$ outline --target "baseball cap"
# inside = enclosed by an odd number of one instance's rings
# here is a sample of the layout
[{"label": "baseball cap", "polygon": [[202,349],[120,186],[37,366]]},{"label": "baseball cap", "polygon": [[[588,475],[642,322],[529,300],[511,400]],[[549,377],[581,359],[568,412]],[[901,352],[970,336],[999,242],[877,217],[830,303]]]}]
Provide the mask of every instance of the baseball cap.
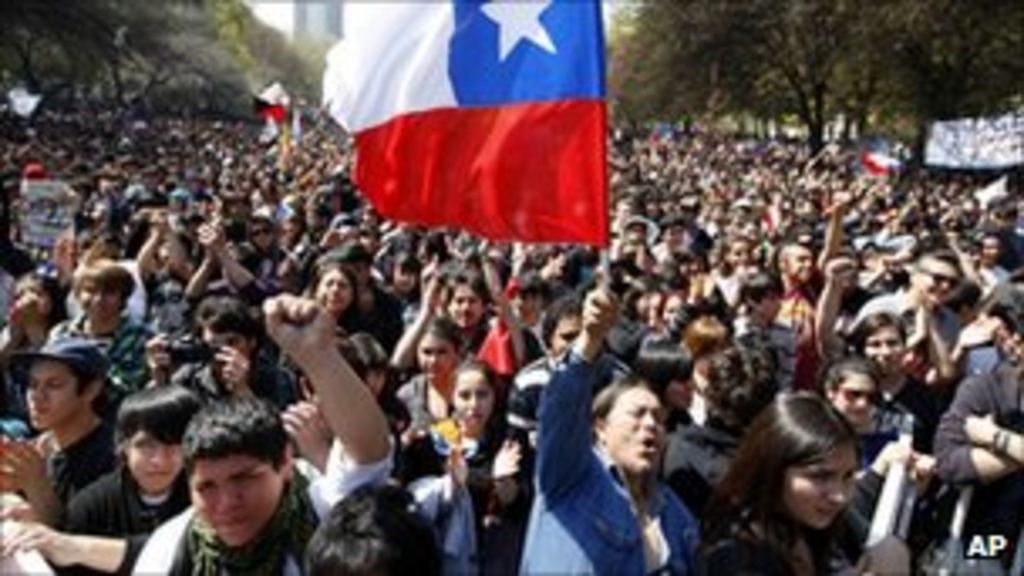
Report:
[{"label": "baseball cap", "polygon": [[642,216],[636,215],[630,217],[624,222],[623,229],[625,230],[637,226],[641,226],[645,228],[646,242],[648,245],[652,245],[656,243],[660,233],[659,227],[651,220]]},{"label": "baseball cap", "polygon": [[99,346],[93,341],[75,337],[66,337],[53,340],[47,343],[39,351],[18,353],[13,358],[15,364],[27,370],[35,362],[39,360],[54,360],[70,366],[75,372],[84,376],[90,380],[97,379],[105,379],[108,369],[108,361],[105,354]]},{"label": "baseball cap", "polygon": [[48,176],[46,170],[42,164],[37,162],[32,162],[25,165],[22,172],[23,179],[28,180],[35,180],[44,179]]}]

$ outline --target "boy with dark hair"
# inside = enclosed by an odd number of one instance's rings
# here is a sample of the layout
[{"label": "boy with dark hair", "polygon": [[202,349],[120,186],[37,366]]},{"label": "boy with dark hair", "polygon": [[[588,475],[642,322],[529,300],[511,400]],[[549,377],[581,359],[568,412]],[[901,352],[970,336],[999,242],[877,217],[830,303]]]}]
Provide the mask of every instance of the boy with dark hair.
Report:
[{"label": "boy with dark hair", "polygon": [[189,506],[189,497],[182,466],[181,443],[185,427],[200,406],[198,398],[187,390],[173,385],[144,389],[128,397],[119,408],[116,435],[122,464],[118,469],[100,478],[78,493],[69,504],[62,533],[32,522],[18,525],[6,535],[0,555],[35,549],[56,567],[76,566],[60,573],[70,575],[104,573],[129,574],[150,534],[160,523],[178,514]]},{"label": "boy with dark hair", "polygon": [[781,390],[792,390],[795,374],[797,346],[797,336],[794,330],[775,321],[784,294],[781,281],[769,273],[757,272],[742,280],[739,291],[740,313],[734,323],[735,341],[744,348],[767,350],[771,352],[774,363],[774,371],[776,382]]},{"label": "boy with dark hair", "polygon": [[4,441],[0,471],[0,491],[22,492],[39,520],[54,526],[61,518],[63,507],[73,495],[115,466],[115,452],[111,430],[102,421],[95,408],[102,400],[108,366],[106,357],[94,342],[77,338],[65,338],[49,342],[40,351],[15,356],[16,369],[28,370],[27,402],[32,426],[43,433],[33,440],[22,442]]},{"label": "boy with dark hair", "polygon": [[330,507],[361,486],[385,483],[390,474],[392,461],[387,421],[369,390],[338,353],[334,345],[334,321],[312,301],[283,295],[264,304],[268,333],[287,355],[306,373],[318,395],[321,409],[335,438],[324,476],[310,484],[296,469],[279,412],[265,402],[249,396],[236,397],[207,406],[189,425],[182,445],[193,507],[156,530],[135,566],[135,574],[169,573],[174,575],[236,573],[300,574],[302,556],[318,523]]},{"label": "boy with dark hair", "polygon": [[306,550],[306,576],[331,576],[362,575],[397,576],[416,573],[421,576],[440,576],[441,562],[431,527],[415,512],[415,505],[410,495],[403,489],[392,486],[359,489],[336,506],[313,535]]}]

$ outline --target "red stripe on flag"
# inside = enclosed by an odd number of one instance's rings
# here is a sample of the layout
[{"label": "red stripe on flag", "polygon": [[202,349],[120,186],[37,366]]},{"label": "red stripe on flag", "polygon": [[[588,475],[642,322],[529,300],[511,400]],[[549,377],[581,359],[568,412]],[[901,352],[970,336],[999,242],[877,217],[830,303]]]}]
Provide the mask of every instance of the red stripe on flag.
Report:
[{"label": "red stripe on flag", "polygon": [[287,110],[283,105],[271,105],[261,110],[261,114],[264,119],[269,119],[278,124],[282,124],[286,118]]},{"label": "red stripe on flag", "polygon": [[603,246],[608,242],[607,180],[605,169],[606,108],[602,101],[562,101],[489,108],[445,109],[405,115],[356,135],[358,155],[355,180],[381,214],[391,219],[423,225],[459,227],[489,239],[540,242],[572,242]]},{"label": "red stripe on flag", "polygon": [[898,166],[898,161],[883,155],[864,151],[861,155],[861,163],[867,172],[873,175],[878,176],[889,174]]}]

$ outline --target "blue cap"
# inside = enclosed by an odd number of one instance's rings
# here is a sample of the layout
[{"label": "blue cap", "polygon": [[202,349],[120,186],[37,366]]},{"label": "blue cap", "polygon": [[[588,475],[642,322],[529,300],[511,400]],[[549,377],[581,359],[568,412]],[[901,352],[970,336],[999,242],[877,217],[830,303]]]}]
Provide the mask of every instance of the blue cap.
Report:
[{"label": "blue cap", "polygon": [[181,187],[176,188],[170,193],[169,198],[173,200],[184,202],[191,202],[193,198],[192,193],[188,189]]},{"label": "blue cap", "polygon": [[62,337],[48,342],[39,351],[18,353],[14,355],[13,359],[16,364],[27,369],[37,360],[53,360],[66,364],[78,373],[89,379],[105,379],[108,369],[108,361],[106,355],[97,343],[93,341],[76,337]]}]

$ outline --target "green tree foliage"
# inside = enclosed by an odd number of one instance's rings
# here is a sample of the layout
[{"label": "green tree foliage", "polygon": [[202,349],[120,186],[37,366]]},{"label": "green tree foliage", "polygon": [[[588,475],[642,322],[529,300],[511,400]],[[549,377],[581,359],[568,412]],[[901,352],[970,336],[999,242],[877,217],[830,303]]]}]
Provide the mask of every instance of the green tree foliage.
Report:
[{"label": "green tree foliage", "polygon": [[249,108],[249,94],[277,80],[298,95],[315,96],[319,66],[302,57],[280,34],[258,22],[240,0],[173,0],[162,2],[141,2],[134,0],[6,0],[0,3],[0,83],[21,84],[48,97],[67,92],[101,95],[121,104],[137,99],[159,108],[178,108],[182,110],[243,112]]},{"label": "green tree foliage", "polygon": [[862,128],[873,122],[896,118],[915,121],[920,128],[933,119],[998,112],[1021,96],[1024,73],[1024,3],[1011,0],[957,1],[881,0],[869,3],[840,0],[649,0],[621,13],[612,33],[611,88],[619,112],[634,119],[673,118],[682,114],[711,116],[748,115],[764,119],[795,115],[807,129],[812,148],[820,148],[825,124],[839,112]]}]

